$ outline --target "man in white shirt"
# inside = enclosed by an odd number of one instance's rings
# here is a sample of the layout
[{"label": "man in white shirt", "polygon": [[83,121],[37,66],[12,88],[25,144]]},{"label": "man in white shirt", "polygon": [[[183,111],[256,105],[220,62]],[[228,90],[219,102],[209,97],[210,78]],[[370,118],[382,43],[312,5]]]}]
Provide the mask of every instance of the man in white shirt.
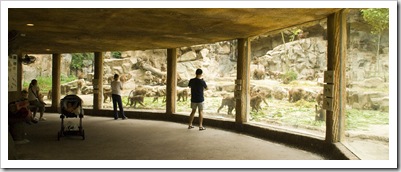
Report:
[{"label": "man in white shirt", "polygon": [[114,119],[117,120],[119,116],[117,112],[117,103],[120,111],[119,112],[123,120],[128,119],[125,115],[124,112],[122,104],[121,94],[121,90],[123,89],[122,83],[117,79],[119,79],[119,75],[117,74],[114,75],[114,79],[111,83],[112,94],[112,98],[114,113]]}]

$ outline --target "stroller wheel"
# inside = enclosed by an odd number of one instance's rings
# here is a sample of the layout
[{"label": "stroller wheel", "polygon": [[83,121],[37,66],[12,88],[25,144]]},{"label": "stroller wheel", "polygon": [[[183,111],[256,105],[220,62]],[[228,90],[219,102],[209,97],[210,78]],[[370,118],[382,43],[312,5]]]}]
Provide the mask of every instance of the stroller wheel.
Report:
[{"label": "stroller wheel", "polygon": [[84,141],[85,139],[85,135],[84,130],[82,130],[82,135]]}]

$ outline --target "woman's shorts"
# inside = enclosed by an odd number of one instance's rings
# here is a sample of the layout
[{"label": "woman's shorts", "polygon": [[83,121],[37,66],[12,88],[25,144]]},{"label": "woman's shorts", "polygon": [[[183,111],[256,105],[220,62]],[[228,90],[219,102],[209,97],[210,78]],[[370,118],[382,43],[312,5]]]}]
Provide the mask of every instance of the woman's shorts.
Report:
[{"label": "woman's shorts", "polygon": [[203,110],[203,102],[199,103],[192,103],[191,101],[191,108],[196,110],[197,107],[198,109],[199,110]]}]

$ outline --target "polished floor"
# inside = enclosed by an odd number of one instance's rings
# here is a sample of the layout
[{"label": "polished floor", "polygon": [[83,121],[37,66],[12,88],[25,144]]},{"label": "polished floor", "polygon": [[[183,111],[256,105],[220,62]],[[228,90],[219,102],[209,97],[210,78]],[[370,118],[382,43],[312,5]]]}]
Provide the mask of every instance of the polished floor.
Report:
[{"label": "polished floor", "polygon": [[[38,124],[26,125],[26,138],[31,142],[24,144],[15,144],[16,156],[18,160],[324,160],[325,158],[317,154],[294,148],[288,146],[241,134],[209,127],[205,124],[206,130],[200,132],[197,126],[192,129],[187,129],[187,124],[161,121],[132,119],[124,120],[105,117],[85,116],[83,119],[83,126],[85,134],[85,140],[80,136],[68,136],[57,139],[57,132],[60,131],[60,121],[59,114],[54,113],[46,114],[47,121],[40,121]],[[69,121],[76,124],[79,122],[79,118],[69,118],[65,120],[66,124]],[[87,166],[92,168],[105,164],[99,163]],[[67,164],[71,168],[75,164]]]}]

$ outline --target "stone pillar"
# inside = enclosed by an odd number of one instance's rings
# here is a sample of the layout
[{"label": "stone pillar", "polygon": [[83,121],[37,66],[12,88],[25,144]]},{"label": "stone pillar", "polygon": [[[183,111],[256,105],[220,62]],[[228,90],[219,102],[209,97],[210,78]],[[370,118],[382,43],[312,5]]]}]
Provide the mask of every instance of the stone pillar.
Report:
[{"label": "stone pillar", "polygon": [[166,95],[166,113],[167,115],[171,115],[175,113],[176,111],[176,96],[177,78],[177,74],[176,70],[177,66],[177,51],[176,47],[171,49],[167,49],[167,76]]},{"label": "stone pillar", "polygon": [[93,101],[93,111],[100,110],[102,107],[103,100],[102,102],[103,94],[103,63],[104,59],[103,54],[102,52],[95,52],[94,55],[94,78],[92,82],[93,84],[93,94],[94,92]]},{"label": "stone pillar", "polygon": [[250,74],[249,70],[250,66],[250,42],[249,38],[240,38],[242,39],[238,39],[238,48],[237,71],[237,79],[235,82],[235,89],[236,105],[236,109],[235,122],[240,125],[248,121],[249,111],[249,105],[250,97],[249,92]]},{"label": "stone pillar", "polygon": [[60,91],[60,87],[61,65],[61,55],[59,54],[52,54],[52,88],[51,92],[52,100],[52,107],[51,107],[54,112],[57,112],[60,108],[60,101],[61,97]]},{"label": "stone pillar", "polygon": [[326,112],[326,142],[331,143],[340,142],[344,136],[345,122],[346,90],[346,79],[345,75],[346,69],[346,61],[347,37],[346,20],[347,14],[346,10],[342,10],[328,16],[327,21],[327,39],[328,43],[327,48],[327,71],[333,71],[334,74],[332,86],[333,86],[332,93],[333,91],[332,104],[332,111],[328,110]]}]

